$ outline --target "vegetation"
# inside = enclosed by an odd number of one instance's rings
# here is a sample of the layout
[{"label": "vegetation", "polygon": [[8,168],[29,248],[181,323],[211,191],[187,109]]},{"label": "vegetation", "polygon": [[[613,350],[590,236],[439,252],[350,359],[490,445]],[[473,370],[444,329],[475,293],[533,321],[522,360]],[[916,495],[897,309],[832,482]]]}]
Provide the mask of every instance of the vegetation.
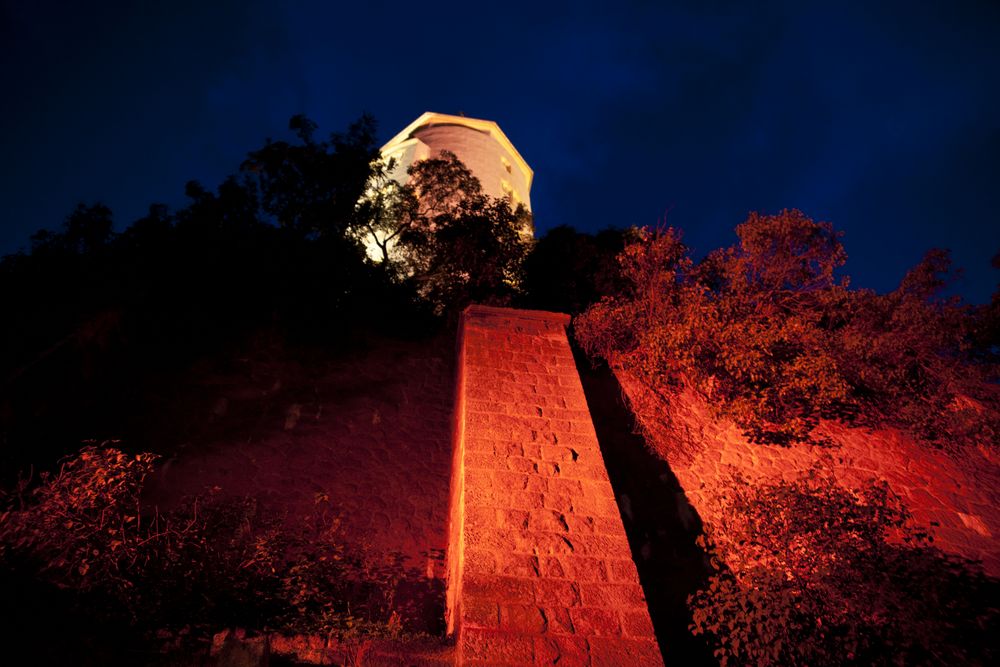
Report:
[{"label": "vegetation", "polygon": [[361,207],[369,221],[363,228],[364,240],[377,244],[383,265],[395,275],[411,281],[420,296],[432,305],[438,314],[454,313],[470,303],[508,304],[521,291],[523,262],[530,246],[525,236],[532,228],[531,215],[521,206],[512,209],[508,200],[492,198],[484,193],[478,180],[453,153],[445,151],[438,156],[417,162],[408,168],[408,183],[401,185],[382,174],[376,178]]},{"label": "vegetation", "polygon": [[1000,586],[976,566],[929,548],[928,534],[907,527],[908,513],[884,483],[849,492],[817,469],[809,474],[792,482],[752,484],[740,476],[733,477],[720,496],[722,520],[708,528],[706,541],[715,569],[706,587],[689,600],[693,611],[692,632],[711,636],[720,664],[773,665],[839,665],[994,664],[996,657],[991,638],[1000,630],[1000,615],[995,604]]},{"label": "vegetation", "polygon": [[756,442],[786,444],[813,440],[812,431],[822,417],[838,418],[857,423],[899,426],[933,446],[957,448],[974,443],[995,443],[1000,432],[1000,406],[991,382],[999,376],[991,345],[978,336],[986,329],[988,313],[939,296],[948,279],[947,253],[933,250],[910,272],[895,291],[882,295],[863,289],[851,289],[847,278],[836,278],[847,257],[837,234],[829,224],[815,222],[795,210],[772,216],[753,214],[737,228],[738,244],[712,253],[695,264],[675,230],[646,231],[619,256],[625,287],[592,307],[575,321],[577,338],[586,350],[642,378],[651,387],[668,394],[689,386],[703,395]]},{"label": "vegetation", "polygon": [[[951,273],[946,253],[933,250],[887,295],[853,287],[841,273],[847,257],[836,230],[797,211],[751,216],[737,228],[738,242],[695,263],[676,230],[608,230],[592,236],[559,226],[533,245],[524,239],[533,222],[525,211],[488,196],[466,166],[449,153],[410,166],[408,185],[397,184],[378,157],[373,121],[368,117],[322,140],[313,122],[299,115],[289,122],[297,141],[267,141],[214,191],[189,182],[188,204],[176,212],[155,204],[146,216],[116,234],[111,211],[101,204],[79,205],[57,231],[41,231],[31,238],[31,250],[0,261],[0,294],[9,317],[0,339],[2,476],[38,461],[50,468],[84,437],[127,435],[126,444],[148,441],[121,423],[156,407],[144,390],[203,357],[265,328],[289,340],[343,348],[377,330],[412,336],[433,330],[471,302],[524,305],[575,313],[575,336],[586,352],[636,377],[666,399],[692,389],[759,444],[821,443],[814,429],[822,418],[907,429],[928,446],[960,451],[974,444],[990,447],[1000,441],[1000,397],[997,392],[1000,291],[989,306],[974,308],[941,296]],[[11,582],[26,577],[63,594],[73,607],[148,633],[195,626],[204,632],[226,626],[344,635],[401,631],[392,592],[405,583],[389,556],[347,552],[339,535],[336,512],[319,493],[313,514],[298,528],[263,514],[254,499],[203,494],[164,514],[143,505],[143,488],[159,458],[132,445],[87,446],[36,479],[18,479],[0,498],[0,570]],[[705,543],[716,567],[707,587],[690,599],[695,634],[711,636],[722,664],[951,663],[995,661],[987,638],[997,630],[996,583],[973,566],[933,551],[925,535],[908,528],[906,509],[884,485],[851,492],[815,470],[799,480],[756,485],[735,476],[722,497],[721,522],[709,528]]]},{"label": "vegetation", "polygon": [[537,241],[525,262],[525,289],[524,304],[529,307],[577,315],[604,296],[618,293],[625,287],[619,272],[617,257],[628,243],[638,240],[638,231],[633,229],[606,229],[592,235],[563,225],[551,229]]},{"label": "vegetation", "polygon": [[54,476],[43,473],[38,481],[23,479],[14,492],[3,497],[0,513],[0,566],[72,593],[73,604],[105,619],[117,619],[146,633],[194,627],[204,633],[230,626],[347,637],[360,633],[397,636],[403,628],[392,598],[401,572],[391,559],[376,554],[347,552],[338,533],[339,517],[322,494],[317,495],[314,512],[296,527],[261,513],[254,498],[223,498],[213,491],[199,496],[164,514],[143,505],[141,494],[158,458],[151,454],[132,455],[106,445],[91,445],[63,461]]},{"label": "vegetation", "polygon": [[[175,212],[154,204],[147,215],[116,234],[110,209],[101,204],[80,205],[58,230],[35,233],[30,252],[6,256],[0,263],[0,292],[8,325],[0,334],[0,423],[7,445],[0,454],[0,475],[9,478],[27,465],[53,462],[85,438],[148,441],[153,436],[121,416],[141,415],[153,409],[149,395],[170,382],[174,372],[266,328],[292,341],[344,349],[378,331],[407,336],[428,333],[471,301],[506,303],[522,288],[521,264],[528,247],[519,234],[531,220],[522,210],[512,211],[506,202],[486,197],[469,170],[450,154],[412,166],[410,186],[388,185],[387,168],[378,158],[373,119],[364,116],[345,131],[320,139],[314,122],[297,115],[290,122],[296,141],[267,141],[213,192],[193,181],[185,188],[190,203]],[[372,230],[393,228],[400,254],[380,263],[369,260],[364,245]]]},{"label": "vegetation", "polygon": [[[995,304],[977,309],[940,295],[950,275],[946,252],[932,251],[888,295],[851,287],[840,271],[847,259],[838,234],[829,224],[815,222],[796,210],[769,216],[753,214],[736,230],[740,241],[695,263],[675,229],[645,230],[619,254],[621,286],[575,320],[575,335],[586,351],[631,374],[668,403],[693,389],[722,417],[733,420],[753,443],[827,445],[813,431],[821,419],[904,428],[925,444],[960,456],[967,447],[996,447],[1000,416],[996,387]],[[915,528],[904,505],[883,483],[854,491],[836,484],[830,460],[798,479],[751,482],[736,474],[713,494],[719,505],[703,539],[715,573],[689,601],[693,633],[711,638],[719,664],[989,664],[995,661],[989,638],[998,630],[997,581],[984,575],[978,564],[950,557],[933,548],[929,534]]]},{"label": "vegetation", "polygon": [[[179,435],[154,431],[158,395],[179,392],[184,370],[260,336],[282,340],[284,349],[313,346],[344,354],[374,335],[419,336],[433,333],[470,302],[507,303],[520,292],[530,215],[484,194],[478,181],[453,154],[412,165],[407,186],[391,181],[378,153],[373,119],[364,116],[346,130],[321,139],[312,120],[299,116],[290,119],[293,141],[267,141],[213,192],[194,181],[186,186],[187,204],[175,212],[154,204],[147,215],[117,233],[107,206],[80,204],[57,231],[42,230],[31,238],[31,250],[0,260],[0,291],[9,324],[0,335],[0,478],[4,478],[0,530],[0,573],[5,581],[24,582],[23,599],[43,599],[43,588],[71,612],[142,633],[183,630],[192,636],[229,627],[340,635],[398,634],[408,610],[399,608],[394,591],[426,589],[426,581],[412,582],[398,555],[348,552],[334,509],[321,497],[303,526],[264,514],[254,498],[227,498],[207,492],[164,514],[142,503],[144,482],[160,458],[138,447],[155,438],[160,455],[174,453]],[[368,257],[365,246],[373,231],[390,231],[394,253],[383,241],[381,263]],[[85,437],[120,441],[115,447],[91,446],[71,454]],[[33,480],[11,480],[29,465],[52,471]]]}]

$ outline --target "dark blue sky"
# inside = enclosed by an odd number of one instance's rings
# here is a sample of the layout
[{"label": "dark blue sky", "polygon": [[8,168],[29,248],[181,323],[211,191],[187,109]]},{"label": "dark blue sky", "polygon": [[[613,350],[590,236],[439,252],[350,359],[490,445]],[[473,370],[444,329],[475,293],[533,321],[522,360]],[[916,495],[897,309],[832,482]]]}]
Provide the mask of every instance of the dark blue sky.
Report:
[{"label": "dark blue sky", "polygon": [[613,2],[449,3],[200,1],[77,3],[5,0],[0,16],[1,152],[0,253],[15,251],[38,226],[57,227],[76,202],[101,200],[113,207],[119,228],[141,215],[152,201],[181,206],[184,182],[193,178],[213,187],[267,137],[285,137],[288,117],[305,112],[325,131],[341,130],[366,109],[376,116],[385,140],[426,109],[496,119],[536,172],[532,196],[539,231],[564,223],[581,229],[666,223],[685,229],[685,239],[700,253],[733,241],[733,228],[752,210],[771,212],[794,206],[843,230],[853,284],[887,291],[931,247],[948,247],[966,275],[958,290],[973,302],[987,301],[999,278],[988,263],[1000,246],[1000,7],[996,2],[723,3],[717,2]]}]

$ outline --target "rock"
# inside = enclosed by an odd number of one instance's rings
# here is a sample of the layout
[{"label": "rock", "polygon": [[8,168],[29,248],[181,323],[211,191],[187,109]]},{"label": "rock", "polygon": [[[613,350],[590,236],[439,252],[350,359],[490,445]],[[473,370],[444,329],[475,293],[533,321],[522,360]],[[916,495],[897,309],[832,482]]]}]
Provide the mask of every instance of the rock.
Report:
[{"label": "rock", "polygon": [[216,659],[215,667],[267,667],[269,660],[266,638],[262,636],[247,638],[245,630],[241,629],[232,630],[227,629],[213,635],[210,655]]}]

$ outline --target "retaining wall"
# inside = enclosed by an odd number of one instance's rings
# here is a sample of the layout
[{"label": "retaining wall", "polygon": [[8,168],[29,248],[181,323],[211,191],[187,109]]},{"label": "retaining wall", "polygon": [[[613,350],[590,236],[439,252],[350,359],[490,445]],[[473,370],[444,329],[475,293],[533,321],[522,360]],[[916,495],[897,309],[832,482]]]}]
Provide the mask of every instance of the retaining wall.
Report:
[{"label": "retaining wall", "polygon": [[662,665],[661,655],[567,338],[568,315],[473,306],[464,311],[459,332],[448,557],[447,624],[457,639],[456,660],[461,665]]}]

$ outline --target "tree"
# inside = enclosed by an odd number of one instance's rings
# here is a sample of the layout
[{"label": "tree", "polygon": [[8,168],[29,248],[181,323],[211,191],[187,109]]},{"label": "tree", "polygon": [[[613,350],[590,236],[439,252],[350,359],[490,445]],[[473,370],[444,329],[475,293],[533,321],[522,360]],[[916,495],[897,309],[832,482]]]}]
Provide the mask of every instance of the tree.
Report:
[{"label": "tree", "polygon": [[[998,285],[991,298],[990,302],[977,308],[975,316],[976,323],[973,337],[974,351],[977,356],[995,367],[1000,367],[1000,285]],[[991,266],[995,269],[1000,270],[1000,251],[991,259]],[[1000,380],[1000,377],[994,376],[993,381]]]},{"label": "tree", "polygon": [[67,219],[64,225],[64,238],[68,247],[80,254],[91,253],[106,245],[112,237],[113,224],[111,208],[99,203],[89,206],[80,204]]},{"label": "tree", "polygon": [[523,262],[529,248],[527,233],[531,228],[531,216],[522,206],[512,209],[508,200],[489,197],[483,192],[480,182],[454,154],[444,150],[439,156],[416,162],[407,169],[408,181],[401,185],[388,176],[392,165],[382,164],[374,169],[367,193],[358,206],[357,237],[379,248],[379,264],[396,279],[413,284],[421,297],[432,305],[437,313],[454,312],[470,302],[506,304],[521,290]]},{"label": "tree", "polygon": [[605,229],[595,235],[578,231],[565,224],[549,230],[547,234],[536,242],[525,262],[525,303],[529,307],[573,314],[579,314],[602,297],[615,293],[622,288],[616,259],[626,244],[638,238],[636,229]]},{"label": "tree", "polygon": [[[141,414],[145,381],[267,327],[290,338],[334,346],[358,335],[358,328],[418,331],[432,324],[417,300],[413,283],[394,280],[365,261],[363,249],[353,231],[360,223],[356,206],[377,157],[372,119],[364,117],[345,131],[321,140],[313,122],[298,116],[288,124],[298,137],[287,142],[268,142],[250,153],[242,168],[213,189],[191,181],[186,188],[188,203],[173,212],[160,205],[117,235],[112,229],[111,211],[101,204],[77,206],[60,230],[39,232],[32,239],[32,251],[5,257],[0,264],[0,289],[7,325],[0,336],[0,436],[10,445],[0,460],[0,470],[63,453],[65,445],[98,432],[120,432],[122,414]],[[93,345],[94,331],[105,332],[115,322],[115,336],[99,336],[110,344]]]},{"label": "tree", "polygon": [[362,199],[378,157],[375,141],[375,120],[367,114],[351,125],[345,133],[333,133],[327,141],[315,140],[316,124],[300,114],[290,120],[289,128],[296,132],[300,144],[268,140],[264,147],[250,153],[241,167],[242,176],[254,184],[259,194],[262,210],[280,226],[305,236],[343,238],[354,223],[357,202]]},{"label": "tree", "polygon": [[737,228],[739,244],[710,253],[701,263],[693,263],[675,231],[646,232],[619,256],[624,285],[618,293],[591,308],[576,320],[577,338],[587,350],[639,375],[658,390],[673,391],[685,385],[700,391],[721,414],[735,421],[753,441],[782,444],[809,440],[820,418],[828,417],[898,426],[937,446],[958,446],[978,442],[996,442],[1000,421],[996,395],[987,383],[996,376],[996,364],[975,354],[971,343],[977,321],[972,310],[955,300],[938,297],[950,271],[946,252],[933,251],[905,277],[898,289],[884,295],[849,288],[848,279],[837,280],[836,272],[847,259],[838,235],[828,223],[816,223],[796,210],[769,216],[753,214]]},{"label": "tree", "polygon": [[413,193],[405,201],[409,207],[404,213],[405,225],[400,240],[409,270],[421,295],[433,304],[438,312],[458,309],[471,302],[505,304],[521,289],[523,264],[528,248],[524,233],[531,225],[531,217],[522,206],[512,209],[508,200],[492,198],[483,193],[480,182],[453,153],[443,152],[439,157],[417,162],[408,169],[410,180],[406,187]]},{"label": "tree", "polygon": [[387,162],[379,160],[372,168],[365,194],[358,203],[356,208],[354,236],[368,248],[374,247],[378,249],[377,261],[384,270],[394,272],[396,278],[405,278],[405,268],[401,262],[400,237],[412,222],[410,213],[417,208],[412,188],[405,187],[390,175],[395,166],[394,159]]},{"label": "tree", "polygon": [[32,254],[40,255],[91,255],[106,247],[114,237],[112,212],[110,208],[100,202],[88,205],[80,202],[64,221],[61,232],[55,232],[45,229],[39,230],[30,237]]}]

